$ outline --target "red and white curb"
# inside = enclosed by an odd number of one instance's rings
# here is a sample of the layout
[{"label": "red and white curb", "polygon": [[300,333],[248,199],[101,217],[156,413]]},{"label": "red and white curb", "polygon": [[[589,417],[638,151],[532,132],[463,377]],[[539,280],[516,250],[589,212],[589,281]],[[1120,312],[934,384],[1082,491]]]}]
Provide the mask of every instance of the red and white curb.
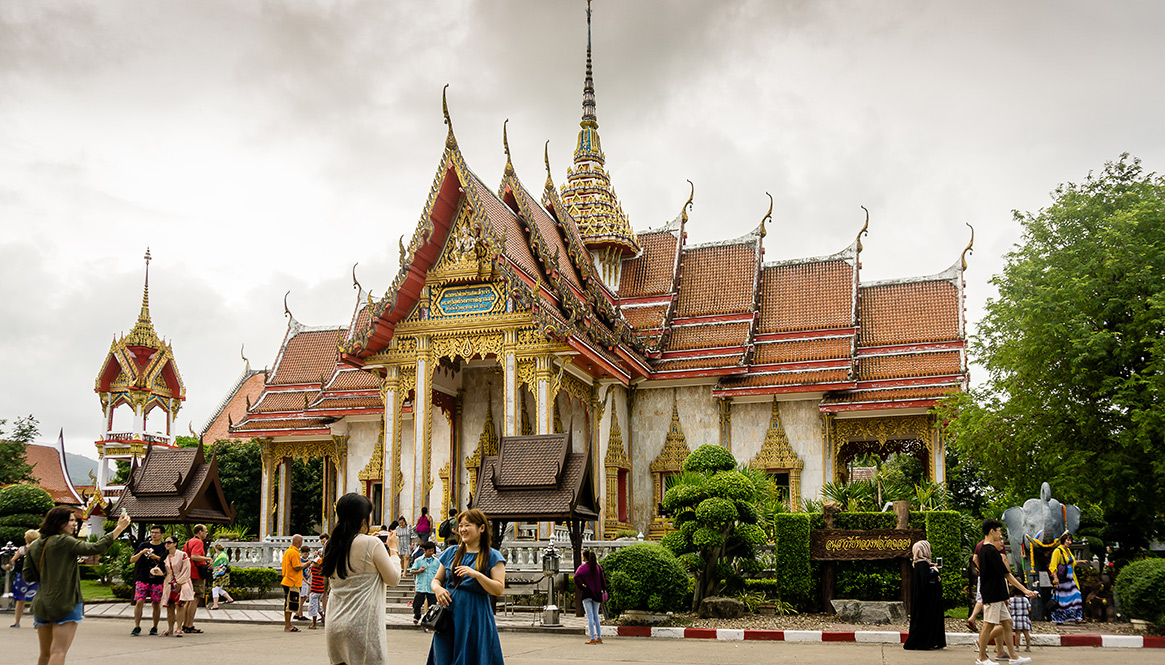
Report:
[{"label": "red and white curb", "polygon": [[[602,636],[607,637],[642,637],[672,639],[712,639],[726,641],[842,642],[898,644],[906,641],[908,633],[895,631],[821,631],[728,629],[637,626],[602,626]],[[1165,648],[1165,637],[1156,636],[1057,634],[1031,634],[1032,646],[1086,646],[1112,648]],[[947,633],[947,645],[974,645],[979,635],[970,633]]]}]

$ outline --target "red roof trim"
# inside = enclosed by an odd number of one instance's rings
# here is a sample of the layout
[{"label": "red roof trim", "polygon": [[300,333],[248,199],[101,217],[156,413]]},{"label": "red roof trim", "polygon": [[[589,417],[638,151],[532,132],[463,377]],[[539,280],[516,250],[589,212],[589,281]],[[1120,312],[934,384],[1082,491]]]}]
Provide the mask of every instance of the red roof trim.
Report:
[{"label": "red roof trim", "polygon": [[678,326],[700,324],[730,322],[747,322],[752,320],[757,315],[753,312],[742,312],[740,313],[724,314],[692,317],[678,318],[673,319],[672,326]]},{"label": "red roof trim", "polygon": [[830,413],[893,409],[920,408],[930,408],[938,403],[939,399],[915,399],[917,400],[844,403],[824,405],[819,406],[820,412]]},{"label": "red roof trim", "polygon": [[894,388],[925,386],[945,387],[950,386],[960,386],[966,377],[962,375],[945,375],[938,376],[869,381],[863,381],[859,382],[858,388],[864,390],[871,389]]},{"label": "red roof trim", "polygon": [[747,367],[739,366],[730,366],[730,367],[706,369],[707,370],[666,370],[653,372],[650,379],[658,379],[695,378],[703,377],[747,374]]},{"label": "red roof trim", "polygon": [[630,380],[630,374],[618,366],[611,363],[600,354],[593,350],[584,342],[575,336],[571,336],[567,340],[568,345],[572,347],[594,363],[598,365],[613,377],[618,379],[623,385],[627,385]]},{"label": "red roof trim", "polygon": [[810,361],[756,365],[752,365],[750,369],[755,372],[777,372],[810,369],[847,369],[851,366],[852,360],[848,355],[840,358]]},{"label": "red roof trim", "polygon": [[729,355],[735,353],[743,353],[747,346],[747,344],[727,347],[711,347],[700,349],[692,349],[677,351],[671,351],[663,352],[660,359],[665,360],[673,360],[708,356]]},{"label": "red roof trim", "polygon": [[843,390],[852,389],[857,385],[853,383],[835,383],[831,384],[800,384],[784,386],[737,388],[722,388],[714,389],[712,393],[714,397],[750,395],[762,395],[788,393],[815,392],[825,392],[835,390]]},{"label": "red roof trim", "polygon": [[620,305],[624,307],[635,305],[660,305],[669,304],[671,300],[675,297],[675,294],[669,293],[663,295],[651,296],[645,296],[633,298],[623,298],[619,300]]},{"label": "red roof trim", "polygon": [[825,329],[809,331],[800,331],[776,333],[758,333],[755,338],[756,343],[772,341],[778,341],[796,339],[806,339],[836,337],[846,337],[853,336],[859,330],[855,327],[853,328],[847,328]]},{"label": "red roof trim", "polygon": [[865,356],[904,353],[959,349],[963,349],[966,345],[966,341],[951,341],[922,344],[898,345],[867,347],[858,347],[856,355]]}]

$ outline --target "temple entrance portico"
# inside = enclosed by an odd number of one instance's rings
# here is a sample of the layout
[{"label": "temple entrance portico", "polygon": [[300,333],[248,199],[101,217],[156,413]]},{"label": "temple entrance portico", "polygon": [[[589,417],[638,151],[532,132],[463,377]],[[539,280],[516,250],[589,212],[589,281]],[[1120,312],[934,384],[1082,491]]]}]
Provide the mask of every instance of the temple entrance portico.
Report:
[{"label": "temple entrance portico", "polygon": [[325,439],[301,440],[274,440],[270,438],[259,439],[262,469],[260,490],[261,504],[259,526],[260,536],[291,536],[291,494],[297,490],[293,481],[293,461],[319,457],[323,459],[322,493],[319,517],[319,523],[324,531],[329,531],[334,521],[334,504],[340,493],[338,489],[346,486],[347,438],[342,436],[332,436]]}]

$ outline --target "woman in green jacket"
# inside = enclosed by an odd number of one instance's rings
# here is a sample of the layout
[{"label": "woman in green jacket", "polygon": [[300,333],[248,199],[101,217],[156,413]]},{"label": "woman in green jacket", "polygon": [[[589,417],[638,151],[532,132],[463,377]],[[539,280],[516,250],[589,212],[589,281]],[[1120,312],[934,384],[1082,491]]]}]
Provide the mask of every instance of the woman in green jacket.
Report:
[{"label": "woman in green jacket", "polygon": [[96,542],[88,542],[73,537],[76,526],[71,510],[58,506],[48,511],[39,529],[40,537],[29,546],[24,560],[23,575],[27,580],[39,581],[40,585],[31,608],[40,643],[39,665],[62,665],[76,633],[78,624],[83,618],[83,608],[77,557],[104,553],[114,541],[131,523],[129,516],[123,513],[115,529]]}]

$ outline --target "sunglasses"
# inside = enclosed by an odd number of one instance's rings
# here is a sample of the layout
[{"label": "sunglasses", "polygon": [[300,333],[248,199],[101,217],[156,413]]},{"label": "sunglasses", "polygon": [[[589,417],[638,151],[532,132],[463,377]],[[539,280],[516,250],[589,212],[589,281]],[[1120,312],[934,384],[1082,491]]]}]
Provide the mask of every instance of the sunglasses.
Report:
[{"label": "sunglasses", "polygon": [[163,542],[166,544],[176,544],[176,541],[171,540],[167,540]]}]

